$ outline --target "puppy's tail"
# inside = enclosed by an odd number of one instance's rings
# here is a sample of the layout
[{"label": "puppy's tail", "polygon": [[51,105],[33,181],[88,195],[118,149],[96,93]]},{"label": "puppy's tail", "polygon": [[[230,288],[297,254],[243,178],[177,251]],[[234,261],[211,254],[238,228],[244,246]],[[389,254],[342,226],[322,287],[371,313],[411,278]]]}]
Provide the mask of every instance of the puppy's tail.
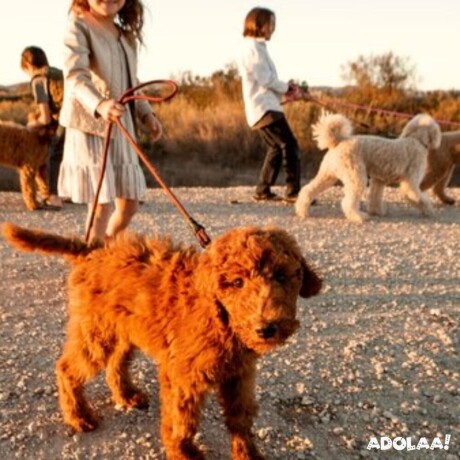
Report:
[{"label": "puppy's tail", "polygon": [[332,149],[342,141],[351,137],[353,133],[353,129],[350,121],[344,116],[340,114],[334,114],[326,112],[323,112],[320,117],[317,123],[312,127],[313,137],[320,149]]},{"label": "puppy's tail", "polygon": [[69,260],[79,256],[84,255],[92,251],[94,247],[89,246],[84,242],[77,238],[67,238],[57,235],[44,232],[40,230],[32,230],[20,227],[10,223],[3,224],[3,233],[7,241],[16,248],[26,252],[32,252],[36,251],[45,254],[60,254],[66,256]]}]

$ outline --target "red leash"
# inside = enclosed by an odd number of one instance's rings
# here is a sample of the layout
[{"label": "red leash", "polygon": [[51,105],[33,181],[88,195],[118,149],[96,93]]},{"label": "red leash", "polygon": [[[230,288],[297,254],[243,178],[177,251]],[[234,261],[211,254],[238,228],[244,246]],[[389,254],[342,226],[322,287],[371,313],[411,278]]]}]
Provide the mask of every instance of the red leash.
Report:
[{"label": "red leash", "polygon": [[[182,215],[190,225],[195,234],[195,236],[203,248],[207,246],[211,241],[203,226],[191,217],[177,198],[161,177],[146,155],[139,147],[136,142],[118,118],[116,124],[140,158],[141,158],[149,171],[166,193]],[[153,80],[129,89],[119,98],[118,102],[122,104],[126,104],[134,100],[145,100],[156,103],[168,101],[174,97],[178,90],[177,84],[170,80]],[[92,210],[85,239],[88,243],[91,229],[94,222],[96,207],[98,202],[103,179],[105,173],[110,145],[110,140],[113,122],[109,121],[107,127],[105,134],[105,140],[102,165],[101,172],[95,196]],[[156,97],[143,94],[135,94],[135,92],[142,88],[154,84],[165,84],[171,87],[171,91],[168,95]]]},{"label": "red leash", "polygon": [[[332,103],[333,104],[354,109],[358,109],[381,114],[389,115],[395,117],[404,118],[409,119],[415,116],[412,114],[401,112],[393,111],[386,109],[367,107],[363,105],[359,104],[345,102],[338,100],[333,100]],[[442,120],[434,119],[438,124],[445,125],[460,127],[460,122],[454,122],[446,120]],[[320,103],[320,101],[314,98],[310,98],[313,102]]]},{"label": "red leash", "polygon": [[[307,92],[302,91],[300,95],[297,93],[295,98],[287,98],[283,103],[293,102],[299,100],[315,103],[327,109],[331,110],[331,106],[338,105],[347,108],[362,110],[368,112],[373,112],[401,118],[410,119],[415,115],[407,113],[388,110],[389,109],[374,108],[359,104],[351,103],[335,99],[328,98],[324,101],[312,96]],[[434,119],[438,124],[457,127],[460,127],[460,122],[454,122],[447,120],[442,120]],[[364,127],[369,127],[367,124],[361,123]]]}]

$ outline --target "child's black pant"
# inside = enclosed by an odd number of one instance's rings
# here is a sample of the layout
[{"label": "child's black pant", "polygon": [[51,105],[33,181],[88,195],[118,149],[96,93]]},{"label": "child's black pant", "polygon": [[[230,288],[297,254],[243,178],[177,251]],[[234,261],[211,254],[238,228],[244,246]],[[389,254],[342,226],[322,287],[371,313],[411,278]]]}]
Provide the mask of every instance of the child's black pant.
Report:
[{"label": "child's black pant", "polygon": [[300,162],[297,142],[284,116],[259,130],[263,140],[268,147],[260,174],[258,184],[256,188],[256,195],[262,195],[270,193],[270,187],[275,184],[282,165],[283,165],[285,172],[286,189],[285,194],[287,197],[297,195],[300,189]]}]

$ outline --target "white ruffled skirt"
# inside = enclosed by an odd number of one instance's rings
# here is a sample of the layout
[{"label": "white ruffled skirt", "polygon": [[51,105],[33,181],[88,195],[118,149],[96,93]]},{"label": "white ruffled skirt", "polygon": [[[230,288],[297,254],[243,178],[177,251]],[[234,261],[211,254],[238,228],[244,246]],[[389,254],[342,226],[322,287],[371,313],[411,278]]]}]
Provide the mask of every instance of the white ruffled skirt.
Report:
[{"label": "white ruffled skirt", "polygon": [[[75,203],[92,203],[94,199],[101,173],[104,144],[104,138],[82,132],[68,127],[66,134],[63,159],[60,169],[58,188],[59,196],[69,198]],[[112,131],[113,136],[110,147],[106,169],[99,198],[99,203],[111,203],[116,198],[121,198],[138,200],[142,199],[146,189],[146,180],[137,155],[115,124]],[[131,116],[123,116],[123,122],[130,133],[134,132]]]}]

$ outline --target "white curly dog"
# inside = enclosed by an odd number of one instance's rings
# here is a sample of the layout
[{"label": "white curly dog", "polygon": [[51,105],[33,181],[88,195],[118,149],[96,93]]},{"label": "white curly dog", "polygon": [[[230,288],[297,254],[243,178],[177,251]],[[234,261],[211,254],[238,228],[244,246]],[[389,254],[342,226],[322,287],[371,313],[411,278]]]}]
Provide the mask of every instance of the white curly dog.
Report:
[{"label": "white curly dog", "polygon": [[370,215],[360,210],[360,201],[369,180],[370,185],[368,213],[382,216],[385,212],[383,202],[384,185],[399,183],[401,192],[413,203],[418,206],[424,215],[432,215],[433,209],[430,199],[419,189],[426,170],[428,150],[438,148],[441,141],[441,132],[439,126],[429,115],[420,114],[411,119],[404,128],[398,139],[390,139],[369,135],[353,135],[353,129],[349,120],[341,114],[323,113],[318,121],[313,127],[313,136],[319,148],[328,150],[322,161],[317,175],[306,185],[301,190],[295,205],[296,214],[301,217],[308,217],[310,204],[317,196],[340,180],[344,186],[344,197],[341,204],[343,212],[349,220],[360,223],[368,219]]}]

